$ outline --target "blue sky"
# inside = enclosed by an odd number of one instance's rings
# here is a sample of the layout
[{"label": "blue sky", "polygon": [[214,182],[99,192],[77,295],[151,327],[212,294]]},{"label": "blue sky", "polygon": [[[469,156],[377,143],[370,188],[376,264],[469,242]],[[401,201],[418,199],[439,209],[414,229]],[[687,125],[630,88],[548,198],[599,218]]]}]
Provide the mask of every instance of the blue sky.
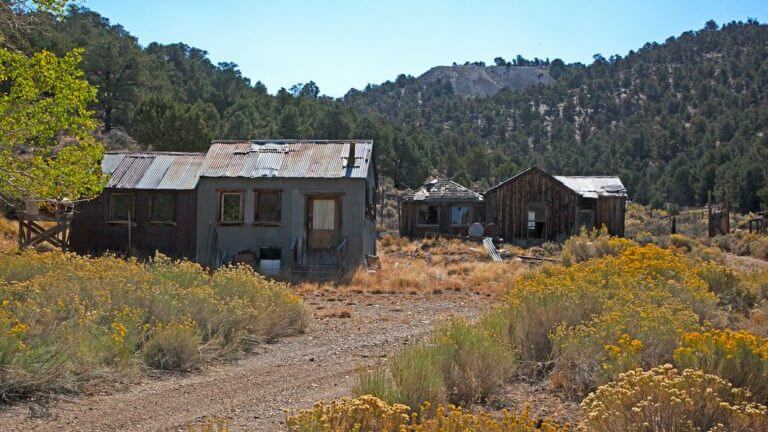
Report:
[{"label": "blue sky", "polygon": [[714,19],[718,24],[755,17],[761,22],[768,22],[768,1],[682,1],[576,1],[556,0],[526,2],[518,1],[475,1],[429,0],[354,1],[332,0],[321,1],[169,0],[81,0],[82,4],[121,24],[144,45],[154,41],[165,43],[182,42],[208,51],[212,62],[230,61],[236,63],[246,77],[264,82],[271,93],[299,82],[315,81],[324,94],[340,97],[350,88],[363,88],[366,84],[394,80],[399,73],[418,75],[433,66],[479,60],[489,63],[497,56],[510,59],[519,53],[527,58],[560,58],[567,62],[591,62],[593,54],[624,54],[650,41],[662,42],[670,36],[701,28],[707,20]]}]

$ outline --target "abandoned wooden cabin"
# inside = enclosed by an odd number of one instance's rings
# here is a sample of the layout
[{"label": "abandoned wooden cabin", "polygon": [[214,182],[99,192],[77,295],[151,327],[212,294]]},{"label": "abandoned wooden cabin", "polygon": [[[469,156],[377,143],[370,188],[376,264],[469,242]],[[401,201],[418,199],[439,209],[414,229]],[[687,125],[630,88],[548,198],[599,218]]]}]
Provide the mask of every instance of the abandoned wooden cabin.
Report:
[{"label": "abandoned wooden cabin", "polygon": [[78,204],[73,221],[72,248],[80,253],[99,253],[110,251],[148,256],[157,251],[175,257],[184,257],[212,267],[233,262],[247,262],[267,273],[288,272],[315,273],[343,271],[364,262],[366,255],[375,255],[376,245],[374,193],[378,187],[372,141],[268,140],[263,141],[214,142],[207,153],[107,153],[102,164],[103,171],[111,176],[106,188],[97,199]]},{"label": "abandoned wooden cabin", "polygon": [[611,235],[624,236],[625,211],[627,196],[626,190],[618,176],[553,176],[536,167],[531,167],[485,192],[486,216],[485,222],[497,224],[500,237],[507,241],[527,246],[541,243],[545,241],[562,241],[578,232],[581,227],[589,229],[605,226]]},{"label": "abandoned wooden cabin", "polygon": [[264,261],[299,274],[331,273],[345,270],[363,263],[367,255],[376,253],[375,194],[377,187],[376,165],[373,155],[373,142],[369,140],[345,141],[289,141],[258,141],[214,142],[201,165],[198,192],[197,260],[208,265],[215,266],[252,253],[264,268]]},{"label": "abandoned wooden cabin", "polygon": [[484,214],[484,205],[482,195],[452,181],[446,180],[433,180],[427,182],[414,192],[404,195],[400,200],[399,223],[400,236],[413,237],[421,237],[432,234],[441,234],[467,236],[469,224],[483,220]]},{"label": "abandoned wooden cabin", "polygon": [[99,196],[91,200],[78,203],[75,208],[72,224],[71,247],[76,252],[86,254],[100,254],[108,251],[124,255],[151,256],[157,251],[172,257],[183,258],[194,258],[196,251],[196,217],[198,172],[205,155],[200,153],[142,152],[134,153],[118,152],[107,152],[102,161],[102,171],[110,176],[107,185]]}]

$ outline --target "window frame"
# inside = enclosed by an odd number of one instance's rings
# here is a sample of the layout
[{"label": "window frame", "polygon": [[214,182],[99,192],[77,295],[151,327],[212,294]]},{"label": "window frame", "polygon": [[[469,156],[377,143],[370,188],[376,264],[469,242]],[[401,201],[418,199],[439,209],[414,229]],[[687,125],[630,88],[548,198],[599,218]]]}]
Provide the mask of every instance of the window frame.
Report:
[{"label": "window frame", "polygon": [[[155,225],[176,225],[177,211],[176,193],[172,191],[156,191],[151,194],[150,198],[149,213],[149,218],[150,224]],[[168,195],[171,199],[172,215],[170,220],[162,220],[154,218],[155,205],[156,199],[160,195]]]},{"label": "window frame", "polygon": [[112,219],[113,203],[113,198],[117,196],[130,196],[131,198],[130,222],[132,225],[136,225],[136,193],[132,191],[122,191],[116,192],[110,191],[108,198],[108,204],[107,208],[106,219],[107,223],[114,224],[126,224],[130,223],[128,219]]},{"label": "window frame", "polygon": [[[423,227],[435,227],[440,226],[441,206],[436,204],[421,204],[416,207],[416,226]],[[437,210],[436,213],[436,219],[435,223],[421,223],[419,219],[419,212],[422,207],[433,207]]]},{"label": "window frame", "polygon": [[[450,211],[450,227],[467,227],[472,224],[473,214],[473,206],[465,204],[454,204],[449,207]],[[454,224],[453,217],[453,208],[467,208],[467,219],[468,219],[466,224]]]},{"label": "window frame", "polygon": [[[539,201],[528,202],[526,209],[526,238],[543,239],[549,238],[547,230],[548,228],[547,224],[549,216],[549,207],[547,203]],[[533,207],[534,219],[533,218],[534,225],[532,229],[530,225],[531,223],[530,215]],[[537,209],[542,210],[543,215],[542,219],[537,218]],[[540,223],[541,225],[541,232],[539,236],[535,235],[538,228]]]},{"label": "window frame", "polygon": [[[283,202],[282,198],[283,192],[281,189],[254,189],[254,206],[253,217],[254,215],[253,225],[260,226],[273,226],[278,227],[282,225],[283,208]],[[261,205],[260,200],[262,193],[277,194],[279,198],[279,219],[275,221],[267,220],[261,220],[259,213]]]},{"label": "window frame", "polygon": [[[235,226],[244,224],[244,218],[245,190],[218,190],[218,196],[217,217],[218,225],[225,226]],[[225,195],[239,195],[239,221],[225,221],[222,219],[224,215],[224,199]]]}]

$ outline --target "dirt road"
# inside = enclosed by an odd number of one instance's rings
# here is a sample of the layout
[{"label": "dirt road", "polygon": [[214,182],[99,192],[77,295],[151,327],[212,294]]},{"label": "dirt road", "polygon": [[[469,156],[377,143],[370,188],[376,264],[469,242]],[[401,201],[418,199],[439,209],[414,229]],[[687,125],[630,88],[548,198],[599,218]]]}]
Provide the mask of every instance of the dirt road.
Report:
[{"label": "dirt road", "polygon": [[[0,430],[5,431],[185,431],[188,425],[206,417],[229,418],[231,431],[269,431],[282,430],[283,409],[308,408],[316,401],[348,395],[353,384],[356,368],[382,361],[386,354],[427,334],[438,322],[453,316],[475,316],[489,304],[485,297],[472,294],[444,293],[428,295],[393,294],[389,295],[362,294],[340,297],[310,295],[305,300],[315,315],[306,334],[280,340],[275,344],[259,346],[255,353],[238,362],[212,367],[200,373],[160,379],[143,378],[140,382],[111,395],[89,396],[59,400],[43,407],[29,402],[16,405],[0,412]],[[351,318],[329,317],[345,311],[351,312]]]}]

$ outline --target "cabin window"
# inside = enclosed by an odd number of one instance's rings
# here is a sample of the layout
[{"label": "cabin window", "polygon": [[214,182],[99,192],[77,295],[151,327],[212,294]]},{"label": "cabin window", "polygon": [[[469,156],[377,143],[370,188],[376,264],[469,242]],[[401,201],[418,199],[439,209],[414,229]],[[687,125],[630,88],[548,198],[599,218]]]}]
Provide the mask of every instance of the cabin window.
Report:
[{"label": "cabin window", "polygon": [[470,222],[471,210],[469,206],[451,206],[451,225],[456,226],[467,226]]},{"label": "cabin window", "polygon": [[160,223],[172,223],[175,219],[175,194],[172,192],[157,192],[152,195],[151,208],[151,222]]},{"label": "cabin window", "polygon": [[237,224],[243,222],[243,191],[229,191],[220,193],[219,222],[222,224]]},{"label": "cabin window", "polygon": [[542,203],[530,203],[527,209],[528,221],[527,219],[528,237],[531,238],[545,238],[546,234],[546,221],[547,213],[546,205]]},{"label": "cabin window", "polygon": [[417,212],[417,225],[439,225],[439,207],[435,205],[423,205],[418,207]]},{"label": "cabin window", "polygon": [[122,192],[118,193],[111,193],[109,196],[109,221],[114,222],[120,222],[135,221],[136,217],[135,212],[135,198],[133,193],[129,192]]},{"label": "cabin window", "polygon": [[278,225],[281,223],[282,193],[278,190],[255,190],[254,223],[269,225]]}]

